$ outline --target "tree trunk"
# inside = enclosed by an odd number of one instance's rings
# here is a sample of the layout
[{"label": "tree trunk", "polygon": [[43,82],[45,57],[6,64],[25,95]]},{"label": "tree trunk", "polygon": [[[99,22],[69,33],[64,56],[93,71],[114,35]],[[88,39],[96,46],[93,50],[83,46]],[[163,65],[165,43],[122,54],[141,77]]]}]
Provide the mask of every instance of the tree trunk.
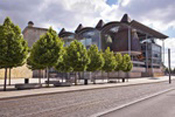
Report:
[{"label": "tree trunk", "polygon": [[11,68],[9,68],[9,85],[11,85]]},{"label": "tree trunk", "polygon": [[104,81],[104,76],[103,71],[101,71],[102,75],[103,83]]},{"label": "tree trunk", "polygon": [[6,87],[7,79],[7,68],[5,68],[5,72],[4,83],[4,91],[6,91]]},{"label": "tree trunk", "polygon": [[50,83],[49,72],[49,67],[47,67],[47,76],[48,86],[48,88]]},{"label": "tree trunk", "polygon": [[39,84],[41,84],[41,70],[39,70]]},{"label": "tree trunk", "polygon": [[107,72],[107,82],[109,82],[109,72]]},{"label": "tree trunk", "polygon": [[127,71],[126,75],[127,73],[127,83],[129,80],[129,73]]},{"label": "tree trunk", "polygon": [[62,76],[62,82],[63,84],[64,73],[63,71]]},{"label": "tree trunk", "polygon": [[120,77],[119,79],[120,73],[119,75],[120,71],[118,71],[118,82],[120,82]]},{"label": "tree trunk", "polygon": [[70,82],[70,73],[67,73],[66,82]]},{"label": "tree trunk", "polygon": [[91,76],[93,80],[93,84],[96,84],[96,73],[94,78],[92,75],[92,72],[90,72],[90,76]]},{"label": "tree trunk", "polygon": [[78,72],[76,72],[75,75],[75,81],[74,82],[76,86],[77,84],[77,80]]}]

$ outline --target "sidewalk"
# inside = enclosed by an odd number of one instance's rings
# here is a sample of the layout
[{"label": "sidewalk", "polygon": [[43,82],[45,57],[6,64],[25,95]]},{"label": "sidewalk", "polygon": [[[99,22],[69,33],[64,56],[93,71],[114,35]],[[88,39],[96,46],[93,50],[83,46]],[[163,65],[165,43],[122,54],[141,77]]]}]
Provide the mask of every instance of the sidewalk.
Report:
[{"label": "sidewalk", "polygon": [[[129,82],[123,82],[125,83],[119,82],[121,83],[114,83],[96,84],[82,85],[67,87],[57,87],[43,88],[37,89],[25,90],[21,90],[5,91],[0,91],[0,100],[5,99],[13,98],[24,97],[38,95],[52,94],[57,93],[71,92],[76,91],[90,90],[97,89],[109,88],[116,87],[127,86],[134,85],[138,85],[148,83],[153,83],[167,81],[168,84],[168,82],[169,76],[166,76],[162,77],[151,78],[151,77],[144,78],[130,79]],[[12,82],[18,83],[22,80],[19,79],[17,81],[13,80]],[[39,80],[36,79],[32,79],[31,82],[35,82]],[[0,84],[2,85],[3,80],[0,80]],[[172,80],[175,79],[175,76],[172,76]],[[43,79],[42,81],[43,83],[45,79]]]}]

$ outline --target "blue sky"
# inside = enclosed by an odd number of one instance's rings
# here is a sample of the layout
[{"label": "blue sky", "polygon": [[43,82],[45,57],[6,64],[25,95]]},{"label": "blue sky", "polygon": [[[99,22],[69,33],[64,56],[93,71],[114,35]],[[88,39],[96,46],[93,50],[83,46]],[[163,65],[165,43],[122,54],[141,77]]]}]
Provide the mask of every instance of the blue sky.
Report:
[{"label": "blue sky", "polygon": [[110,5],[118,3],[117,2],[117,0],[107,0],[106,3]]},{"label": "blue sky", "polygon": [[[34,0],[1,0],[0,5],[0,25],[7,15],[12,19],[12,21],[20,26],[22,30],[27,26],[28,21],[33,21],[36,27],[42,27],[47,28],[51,26],[59,32],[60,29],[64,27],[67,31],[74,31],[81,22],[83,26],[95,26],[100,19],[103,19],[104,22],[115,21],[119,21],[123,15],[123,14],[127,13],[131,18],[140,22],[169,36],[169,37],[165,42],[166,49],[168,48],[172,49],[172,62],[172,66],[175,67],[175,60],[173,60],[175,57],[175,28],[175,14],[174,16],[175,8],[175,0]],[[167,56],[165,65],[167,65]]]}]

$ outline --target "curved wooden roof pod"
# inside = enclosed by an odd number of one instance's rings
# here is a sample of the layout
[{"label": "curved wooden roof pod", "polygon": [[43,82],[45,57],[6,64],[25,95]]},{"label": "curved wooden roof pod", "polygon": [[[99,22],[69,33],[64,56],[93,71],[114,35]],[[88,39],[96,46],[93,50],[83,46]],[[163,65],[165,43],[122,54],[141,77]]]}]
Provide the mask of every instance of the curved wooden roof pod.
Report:
[{"label": "curved wooden roof pod", "polygon": [[104,51],[107,47],[111,47],[109,48],[113,51],[116,51],[113,49],[114,43],[114,41],[117,33],[121,24],[119,23],[121,22],[110,22],[104,25],[103,26],[102,28],[101,26],[100,33],[101,31],[101,36],[102,48]]},{"label": "curved wooden roof pod", "polygon": [[[129,24],[121,22],[119,22],[113,21],[115,22],[110,22],[104,25],[101,30],[102,34],[102,35],[106,35],[106,34],[111,36],[112,38],[112,43],[111,50],[113,50],[115,52],[128,53],[129,49],[128,48],[128,33],[129,35],[128,30]],[[134,55],[141,54],[141,46],[139,40],[139,39],[136,32],[135,31],[134,33],[132,28],[130,34],[131,44],[130,42],[131,46],[131,50],[130,50],[132,55]]]}]

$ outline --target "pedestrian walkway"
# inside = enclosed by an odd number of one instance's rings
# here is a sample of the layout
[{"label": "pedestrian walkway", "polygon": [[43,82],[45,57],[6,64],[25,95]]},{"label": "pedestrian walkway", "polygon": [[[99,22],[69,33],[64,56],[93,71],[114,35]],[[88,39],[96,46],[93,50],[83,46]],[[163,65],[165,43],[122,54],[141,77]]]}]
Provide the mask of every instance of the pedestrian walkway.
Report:
[{"label": "pedestrian walkway", "polygon": [[[168,82],[169,77],[167,76],[162,76],[164,77],[160,77],[152,78],[154,77],[138,78],[133,78],[128,81],[130,82],[126,82],[122,83],[123,82],[116,83],[112,83],[98,84],[80,85],[68,87],[57,87],[43,88],[37,89],[23,90],[19,90],[5,91],[0,91],[0,100],[3,99],[22,97],[38,95],[52,94],[57,93],[71,92],[76,91],[90,90],[97,89],[107,88],[118,87],[124,86],[137,85],[148,83],[165,82],[169,83]],[[23,82],[23,79],[12,80],[13,83],[21,83],[22,80]],[[36,83],[39,81],[36,79],[30,79],[30,82],[32,83]],[[0,80],[1,87],[2,89],[3,80]],[[175,79],[174,75],[173,77],[172,75],[172,79]],[[43,81],[47,79],[43,79],[42,82],[45,82]]]}]

